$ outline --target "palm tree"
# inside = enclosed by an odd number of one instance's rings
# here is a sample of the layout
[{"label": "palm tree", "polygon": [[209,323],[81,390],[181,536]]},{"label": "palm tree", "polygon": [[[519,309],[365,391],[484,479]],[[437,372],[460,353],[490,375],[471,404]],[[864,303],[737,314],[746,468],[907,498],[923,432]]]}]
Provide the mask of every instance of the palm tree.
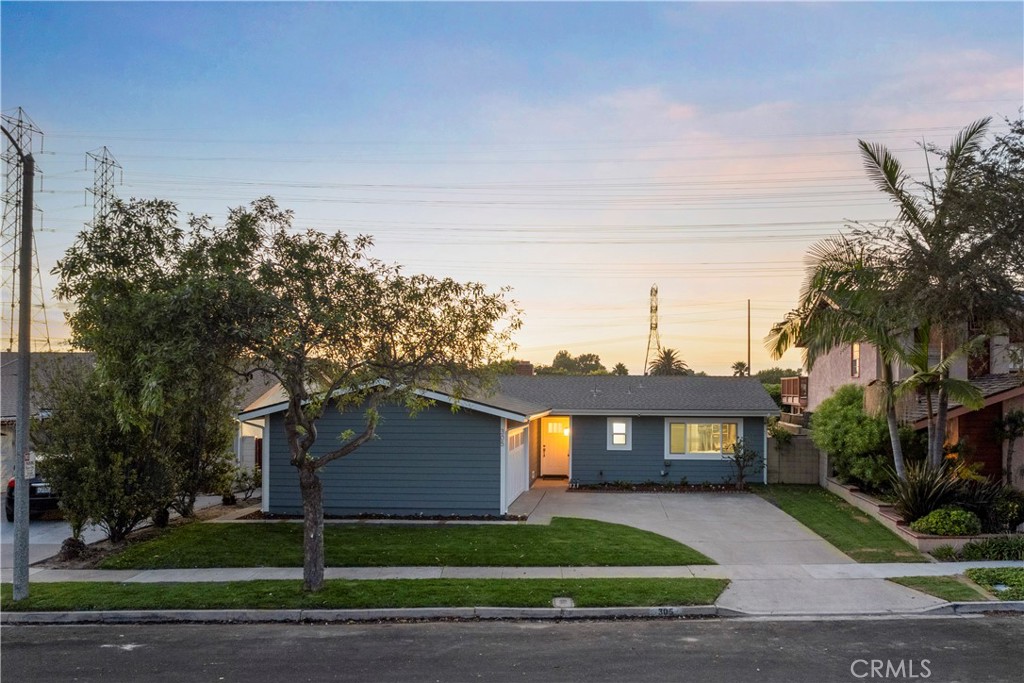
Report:
[{"label": "palm tree", "polygon": [[678,357],[677,350],[667,348],[660,350],[658,354],[650,364],[647,370],[649,375],[689,375],[694,373],[682,359]]},{"label": "palm tree", "polygon": [[903,329],[902,313],[889,296],[889,278],[873,252],[861,243],[839,236],[815,244],[808,252],[809,271],[802,288],[798,306],[787,314],[784,320],[775,324],[765,339],[765,346],[775,360],[794,346],[803,346],[804,366],[810,370],[817,359],[837,347],[853,343],[870,343],[877,348],[881,356],[883,410],[886,417],[897,475],[904,480],[906,474],[895,404],[894,365],[899,359]]},{"label": "palm tree", "polygon": [[629,373],[628,368],[621,362],[616,364],[613,368],[611,372],[612,375],[621,376],[627,376]]},{"label": "palm tree", "polygon": [[[891,295],[906,308],[908,318],[916,319],[921,327],[936,328],[939,345],[938,377],[926,384],[936,390],[934,422],[937,427],[929,443],[929,461],[941,463],[944,430],[950,397],[949,364],[944,362],[951,353],[948,348],[973,343],[958,337],[958,328],[973,320],[986,323],[1007,318],[1009,300],[1019,303],[1019,292],[1015,291],[1013,271],[1006,278],[995,266],[992,251],[997,243],[984,225],[979,231],[957,213],[959,203],[970,196],[971,169],[991,120],[986,117],[966,127],[955,136],[949,149],[941,153],[945,166],[943,176],[937,181],[929,165],[927,181],[915,183],[886,146],[858,141],[868,176],[899,210],[896,224],[873,234],[871,238],[879,252],[892,279]],[[926,366],[919,366],[914,372],[924,372]],[[944,327],[949,321],[954,321],[954,326]],[[922,192],[912,191],[916,185]]]},{"label": "palm tree", "polygon": [[733,371],[733,376],[749,376],[750,372],[747,363],[743,361],[737,361],[732,364],[731,368]]},{"label": "palm tree", "polygon": [[916,331],[914,344],[899,353],[899,360],[912,370],[913,374],[898,385],[894,393],[896,398],[915,393],[920,393],[925,395],[928,426],[928,460],[930,465],[937,467],[942,463],[945,432],[944,422],[939,422],[933,403],[933,396],[942,391],[948,397],[972,409],[984,408],[984,398],[982,392],[968,381],[949,377],[949,367],[958,359],[969,354],[971,350],[986,338],[981,336],[958,346],[936,363],[931,363],[931,330],[929,325],[924,325]]}]

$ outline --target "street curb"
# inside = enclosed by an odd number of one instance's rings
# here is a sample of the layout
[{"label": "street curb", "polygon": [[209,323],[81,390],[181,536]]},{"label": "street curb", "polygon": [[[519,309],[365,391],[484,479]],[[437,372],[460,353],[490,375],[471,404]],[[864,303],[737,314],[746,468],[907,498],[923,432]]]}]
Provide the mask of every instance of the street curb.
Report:
[{"label": "street curb", "polygon": [[952,602],[923,610],[925,614],[976,614],[994,612],[1019,612],[1024,613],[1024,601],[996,601]]},{"label": "street curb", "polygon": [[0,615],[0,625],[107,624],[158,623],[299,623],[312,622],[323,623],[361,621],[458,619],[463,620],[548,620],[638,618],[704,618],[744,616],[731,609],[708,606],[676,606],[609,608],[535,608],[489,607],[344,609],[267,610],[147,610],[52,612],[5,612]]},{"label": "street curb", "polygon": [[202,623],[332,623],[401,620],[575,620],[600,619],[716,618],[807,619],[928,617],[965,615],[1004,612],[1024,613],[1024,601],[985,601],[948,603],[925,609],[896,612],[856,613],[765,613],[747,612],[712,605],[696,606],[561,608],[463,607],[352,609],[258,610],[146,610],[61,612],[5,612],[0,615],[0,625],[11,625]]}]

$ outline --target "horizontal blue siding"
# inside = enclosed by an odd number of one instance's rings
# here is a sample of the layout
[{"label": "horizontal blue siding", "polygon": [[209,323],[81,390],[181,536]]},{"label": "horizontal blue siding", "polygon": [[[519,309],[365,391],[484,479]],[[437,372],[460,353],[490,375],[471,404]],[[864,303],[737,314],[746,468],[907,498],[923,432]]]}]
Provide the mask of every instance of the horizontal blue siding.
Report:
[{"label": "horizontal blue siding", "polygon": [[[382,420],[375,439],[348,456],[332,462],[319,471],[324,487],[324,513],[338,515],[369,513],[409,515],[469,515],[500,514],[500,418],[465,409],[453,414],[447,406],[438,405],[428,408],[411,419],[403,407],[386,405],[380,409]],[[270,415],[269,512],[281,514],[300,514],[302,509],[297,470],[290,465],[283,413]],[[362,411],[339,413],[332,409],[317,424],[319,437],[311,452],[314,456],[324,454],[337,445],[339,435],[349,429],[359,432],[364,428]]]},{"label": "horizontal blue siding", "polygon": [[[651,481],[677,483],[684,477],[689,484],[716,483],[735,479],[735,468],[731,461],[665,459],[665,417],[632,417],[632,451],[607,450],[607,417],[575,416],[572,420],[572,478],[583,484],[620,481],[635,483]],[[734,418],[743,421],[745,445],[764,457],[764,418]],[[760,465],[755,471],[747,470],[747,481],[761,481],[762,471]]]}]

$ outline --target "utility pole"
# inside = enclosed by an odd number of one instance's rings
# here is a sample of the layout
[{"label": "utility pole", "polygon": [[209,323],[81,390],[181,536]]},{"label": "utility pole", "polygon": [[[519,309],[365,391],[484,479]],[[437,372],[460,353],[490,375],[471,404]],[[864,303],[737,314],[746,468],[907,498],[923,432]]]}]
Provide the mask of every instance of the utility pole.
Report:
[{"label": "utility pole", "polygon": [[747,331],[748,335],[747,342],[747,377],[751,376],[752,371],[751,366],[751,300],[747,299]]},{"label": "utility pole", "polygon": [[34,205],[34,159],[31,153],[25,154],[7,128],[3,127],[3,132],[16,148],[23,172],[21,211],[21,232],[19,260],[19,279],[18,382],[18,391],[16,407],[16,422],[14,474],[15,478],[14,499],[15,517],[14,524],[13,601],[29,598],[28,564],[29,498],[28,470],[29,456],[31,344],[32,233],[32,216]]}]

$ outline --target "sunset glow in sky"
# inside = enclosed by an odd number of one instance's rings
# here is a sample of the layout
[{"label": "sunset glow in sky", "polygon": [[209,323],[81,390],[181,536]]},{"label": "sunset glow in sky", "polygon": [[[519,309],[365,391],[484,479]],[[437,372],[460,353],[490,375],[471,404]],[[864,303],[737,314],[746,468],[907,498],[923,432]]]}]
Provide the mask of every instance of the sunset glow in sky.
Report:
[{"label": "sunset glow in sky", "polygon": [[[378,257],[420,272],[511,287],[526,316],[516,356],[547,365],[557,350],[598,353],[607,367],[623,361],[633,373],[641,373],[648,332],[648,294],[652,283],[660,287],[660,338],[696,370],[729,375],[732,362],[746,359],[746,304],[753,300],[753,369],[800,363],[795,351],[776,364],[762,349],[761,338],[797,299],[806,247],[852,221],[879,222],[895,214],[864,176],[855,143],[859,137],[889,144],[917,175],[925,172],[919,141],[947,144],[958,128],[984,116],[1015,118],[1024,100],[1024,3],[722,3],[512,4],[376,3],[2,3],[2,106],[5,113],[21,106],[46,135],[37,163],[43,173],[38,243],[41,270],[47,273],[92,215],[86,153],[106,145],[124,168],[118,196],[171,199],[185,212],[207,213],[222,221],[227,209],[269,194],[295,213],[297,227],[373,234]],[[50,332],[55,341],[67,336],[51,296]]]}]

